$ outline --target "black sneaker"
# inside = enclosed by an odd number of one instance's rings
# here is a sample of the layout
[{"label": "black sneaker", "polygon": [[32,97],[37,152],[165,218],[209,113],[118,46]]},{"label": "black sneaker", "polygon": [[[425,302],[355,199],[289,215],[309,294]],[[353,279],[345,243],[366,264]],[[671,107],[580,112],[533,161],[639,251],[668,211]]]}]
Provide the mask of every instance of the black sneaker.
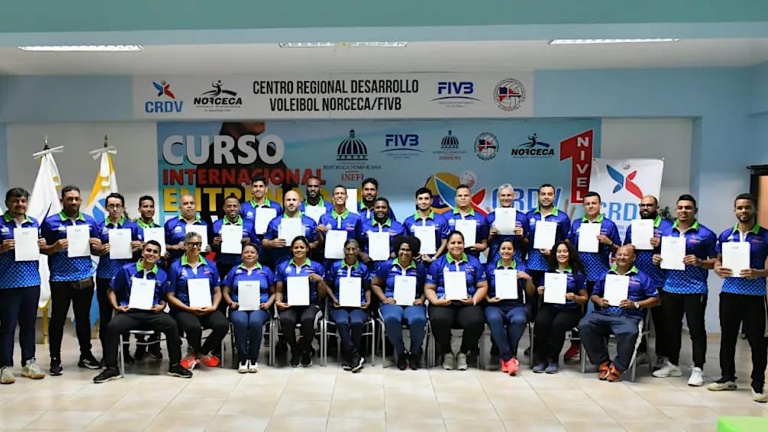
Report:
[{"label": "black sneaker", "polygon": [[151,358],[156,361],[162,361],[163,357],[162,350],[159,343],[150,346],[148,350],[148,353]]},{"label": "black sneaker", "polygon": [[406,370],[408,366],[408,356],[409,356],[407,352],[405,352],[402,354],[397,356],[397,368],[400,370]]},{"label": "black sneaker", "polygon": [[143,361],[147,354],[147,350],[145,345],[138,345],[134,354],[135,361],[139,361],[137,362]]},{"label": "black sneaker", "polygon": [[348,356],[344,356],[342,362],[342,369],[345,371],[351,371],[352,369],[352,365],[351,361],[346,357]]},{"label": "black sneaker", "polygon": [[417,370],[421,368],[421,354],[419,353],[410,353],[408,361],[409,361],[409,365],[412,370]]},{"label": "black sneaker", "polygon": [[301,354],[297,351],[293,351],[291,355],[291,366],[295,368],[299,366],[301,357]]},{"label": "black sneaker", "polygon": [[302,367],[308,367],[312,366],[313,362],[312,361],[312,355],[311,351],[306,351],[302,353],[301,358],[301,363]]},{"label": "black sneaker", "polygon": [[132,365],[136,363],[136,359],[127,351],[129,350],[124,350],[124,362],[129,365]]},{"label": "black sneaker", "polygon": [[90,353],[84,356],[82,354],[78,363],[78,367],[83,368],[91,369],[92,370],[96,370],[101,369],[102,366],[100,362],[96,360],[94,356]]},{"label": "black sneaker", "polygon": [[122,378],[117,368],[109,367],[103,370],[100,374],[94,377],[93,381],[97,384],[106,382],[112,380]]},{"label": "black sneaker", "polygon": [[54,357],[55,358],[51,358],[50,367],[50,375],[53,376],[59,376],[63,374],[63,369],[60,358]]},{"label": "black sneaker", "polygon": [[363,368],[364,358],[358,355],[353,358],[353,367],[351,371],[353,373],[359,373]]},{"label": "black sneaker", "polygon": [[190,378],[194,375],[190,370],[183,368],[178,362],[177,364],[170,366],[166,375],[182,378]]}]

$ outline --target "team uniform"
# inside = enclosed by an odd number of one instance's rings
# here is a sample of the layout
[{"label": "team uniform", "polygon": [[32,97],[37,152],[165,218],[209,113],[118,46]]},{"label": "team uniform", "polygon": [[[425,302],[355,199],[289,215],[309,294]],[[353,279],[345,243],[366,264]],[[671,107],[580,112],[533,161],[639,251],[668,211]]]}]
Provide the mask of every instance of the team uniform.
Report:
[{"label": "team uniform", "polygon": [[[524,240],[528,237],[529,227],[528,218],[524,212],[516,211],[516,217],[515,226],[523,229],[523,236],[516,235],[500,234],[493,237],[492,241],[489,241],[489,246],[488,263],[497,262],[500,258],[499,251],[501,243],[506,240],[512,240],[514,248],[514,261],[522,263],[525,255],[525,247]],[[496,212],[494,211],[487,216],[487,222],[489,229],[494,226],[496,218]]]}]

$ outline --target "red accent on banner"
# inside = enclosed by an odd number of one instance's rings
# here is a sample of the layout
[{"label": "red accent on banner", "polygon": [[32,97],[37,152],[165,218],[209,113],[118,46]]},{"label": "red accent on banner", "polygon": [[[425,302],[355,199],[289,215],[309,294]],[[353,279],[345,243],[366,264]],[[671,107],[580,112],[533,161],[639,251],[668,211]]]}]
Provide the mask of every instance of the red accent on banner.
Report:
[{"label": "red accent on banner", "polygon": [[585,195],[589,189],[589,183],[593,153],[594,131],[590,129],[560,142],[560,161],[571,159],[571,195],[570,200],[572,204],[582,203]]}]

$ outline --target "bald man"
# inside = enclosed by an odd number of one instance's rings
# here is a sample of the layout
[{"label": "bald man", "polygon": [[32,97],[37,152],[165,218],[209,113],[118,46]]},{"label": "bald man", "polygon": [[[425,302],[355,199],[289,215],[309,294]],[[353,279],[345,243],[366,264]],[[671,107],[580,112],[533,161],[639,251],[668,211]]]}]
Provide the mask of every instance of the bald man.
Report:
[{"label": "bald man", "polygon": [[[164,225],[165,235],[166,249],[170,255],[168,265],[181,258],[185,254],[184,237],[188,231],[199,230],[201,234],[206,234],[203,240],[202,253],[204,254],[211,251],[209,243],[213,237],[212,226],[202,220],[197,212],[197,204],[194,196],[187,194],[181,197],[179,208],[179,215],[168,220]],[[190,226],[196,226],[196,228],[190,228]]]},{"label": "bald man", "polygon": [[299,210],[300,202],[300,195],[294,190],[285,193],[283,201],[283,205],[284,213],[271,220],[268,226],[266,234],[262,240],[262,244],[266,252],[271,254],[272,262],[277,265],[290,258],[290,245],[295,236],[301,235],[306,237],[310,243],[310,249],[315,249],[318,244],[316,233],[316,224],[313,219],[305,215]]}]

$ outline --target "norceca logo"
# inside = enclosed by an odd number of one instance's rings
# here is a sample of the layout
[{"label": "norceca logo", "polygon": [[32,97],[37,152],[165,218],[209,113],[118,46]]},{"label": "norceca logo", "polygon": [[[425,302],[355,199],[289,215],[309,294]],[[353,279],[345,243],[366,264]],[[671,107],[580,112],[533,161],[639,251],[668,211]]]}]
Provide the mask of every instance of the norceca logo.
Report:
[{"label": "norceca logo", "polygon": [[234,108],[238,108],[242,106],[242,98],[238,97],[238,93],[232,90],[223,88],[223,84],[221,80],[211,83],[212,90],[207,91],[194,98],[193,103],[198,108],[217,108],[223,111],[226,111]]},{"label": "norceca logo", "polygon": [[163,80],[159,82],[155,81],[152,82],[154,88],[157,92],[157,99],[155,100],[146,101],[144,105],[145,112],[150,113],[178,113],[182,111],[183,107],[183,101],[177,101],[176,96],[171,90],[169,82]]},{"label": "norceca logo", "polygon": [[554,149],[551,144],[545,142],[539,141],[536,132],[527,138],[530,140],[521,144],[511,150],[511,156],[523,158],[534,157],[540,158],[545,157],[554,157]]}]

